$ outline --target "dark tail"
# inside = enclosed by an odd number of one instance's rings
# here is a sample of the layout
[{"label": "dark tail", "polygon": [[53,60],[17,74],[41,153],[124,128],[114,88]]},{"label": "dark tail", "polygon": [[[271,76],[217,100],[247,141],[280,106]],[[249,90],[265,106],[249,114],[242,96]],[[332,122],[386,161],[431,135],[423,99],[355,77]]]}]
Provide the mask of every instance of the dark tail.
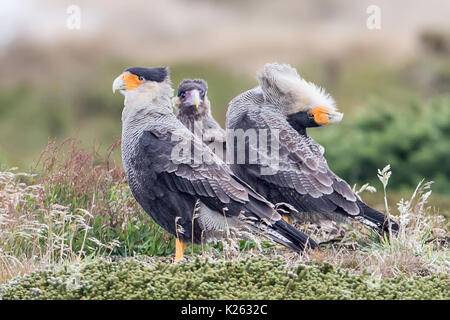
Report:
[{"label": "dark tail", "polygon": [[[302,253],[305,249],[309,248],[313,249],[319,246],[318,244],[308,236],[295,228],[282,219],[280,219],[280,215],[272,206],[269,202],[263,198],[260,198],[264,201],[250,197],[250,201],[245,204],[246,211],[250,212],[257,217],[257,221],[252,221],[251,226],[255,231],[264,233],[263,234],[267,237],[278,243],[283,245],[297,252]],[[262,221],[268,222],[270,224],[263,223]],[[277,216],[279,220],[275,220]],[[257,196],[261,197],[258,193]]]},{"label": "dark tail", "polygon": [[[282,219],[273,224],[271,229],[276,232],[273,233],[275,234],[271,234],[271,238],[276,242],[281,244],[297,252],[302,253],[306,249],[313,249],[318,248],[318,244],[311,238],[302,232],[298,230]],[[280,234],[283,237],[279,237]]]},{"label": "dark tail", "polygon": [[397,234],[399,230],[399,226],[396,222],[391,219],[388,219],[386,215],[370,207],[361,201],[358,201],[358,205],[361,210],[361,214],[354,218],[359,220],[363,223],[373,228],[377,229],[381,233],[385,232],[388,233],[390,226],[392,233]]}]

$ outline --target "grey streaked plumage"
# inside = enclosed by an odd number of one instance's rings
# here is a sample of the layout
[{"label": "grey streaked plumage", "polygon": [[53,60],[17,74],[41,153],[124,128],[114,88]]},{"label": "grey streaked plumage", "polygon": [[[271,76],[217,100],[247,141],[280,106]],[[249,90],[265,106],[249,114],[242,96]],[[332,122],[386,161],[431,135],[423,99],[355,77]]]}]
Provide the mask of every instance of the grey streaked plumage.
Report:
[{"label": "grey streaked plumage", "polygon": [[[201,138],[203,142],[211,148],[221,158],[225,161],[226,151],[226,132],[213,117],[211,111],[211,105],[207,95],[207,91],[208,87],[206,82],[202,79],[185,79],[179,84],[177,95],[173,100],[174,106],[177,112],[177,118],[192,132]],[[191,92],[194,90],[198,91],[200,95],[200,99],[198,107],[194,106],[190,100],[185,98],[186,94]]]},{"label": "grey streaked plumage", "polygon": [[[297,251],[302,251],[306,246],[317,247],[316,243],[308,237],[285,222],[275,210],[274,206],[232,173],[229,167],[180,122],[172,112],[170,97],[172,92],[168,75],[162,83],[146,82],[136,89],[125,92],[125,105],[122,116],[122,159],[128,181],[132,192],[137,201],[150,216],[167,231],[184,241],[199,243],[206,236],[225,235],[224,225],[237,228],[245,226],[269,237],[275,241]],[[184,141],[188,141],[192,148],[188,155],[188,161],[179,162],[178,153],[173,151]],[[202,155],[211,161],[194,163],[192,155]]]},{"label": "grey streaked plumage", "polygon": [[[284,202],[292,205],[301,213],[296,217],[303,221],[307,220],[317,222],[323,218],[340,221],[344,220],[349,217],[355,218],[372,227],[382,230],[386,230],[387,223],[383,214],[365,205],[352,190],[349,185],[330,170],[324,155],[324,148],[307,135],[304,129],[298,132],[289,124],[287,117],[291,116],[298,112],[305,111],[309,104],[326,103],[327,100],[335,104],[328,95],[319,96],[324,92],[313,86],[313,97],[302,95],[305,91],[295,92],[297,86],[305,84],[297,79],[298,75],[295,70],[285,65],[272,64],[266,66],[264,71],[259,77],[260,86],[243,93],[232,100],[227,113],[226,129],[254,129],[259,130],[264,129],[268,130],[270,136],[276,138],[279,143],[279,167],[273,166],[273,174],[261,175],[261,168],[265,168],[261,162],[251,163],[247,158],[245,164],[237,164],[234,158],[231,167],[234,173],[252,186],[259,193],[274,203]],[[228,148],[232,143],[237,151],[237,139],[227,141]],[[255,148],[246,139],[245,148]],[[392,230],[398,229],[398,224],[392,223]],[[279,133],[278,138],[276,129]]]}]

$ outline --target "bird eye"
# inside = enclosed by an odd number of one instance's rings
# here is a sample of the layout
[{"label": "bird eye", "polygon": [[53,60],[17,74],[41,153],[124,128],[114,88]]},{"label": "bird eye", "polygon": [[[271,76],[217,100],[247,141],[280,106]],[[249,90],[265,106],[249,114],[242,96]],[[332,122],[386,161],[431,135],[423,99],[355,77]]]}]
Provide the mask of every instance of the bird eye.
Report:
[{"label": "bird eye", "polygon": [[312,113],[308,113],[308,118],[310,119],[314,119],[314,114]]},{"label": "bird eye", "polygon": [[139,78],[139,81],[143,81],[144,79],[144,77],[143,76],[139,76],[138,80]]},{"label": "bird eye", "polygon": [[205,94],[205,93],[202,89],[200,92],[200,94],[203,98]]},{"label": "bird eye", "polygon": [[184,98],[186,94],[184,93],[186,92],[182,92],[180,95],[180,97]]}]

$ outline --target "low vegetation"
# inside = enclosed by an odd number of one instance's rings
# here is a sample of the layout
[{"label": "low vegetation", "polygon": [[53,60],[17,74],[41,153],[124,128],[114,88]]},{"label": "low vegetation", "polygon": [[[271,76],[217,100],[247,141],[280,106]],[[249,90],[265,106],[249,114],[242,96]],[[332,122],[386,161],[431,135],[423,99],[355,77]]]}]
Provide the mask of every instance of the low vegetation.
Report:
[{"label": "low vegetation", "polygon": [[334,269],[330,264],[325,263],[320,266],[309,267],[302,265],[287,267],[282,259],[272,260],[261,258],[253,258],[244,260],[211,262],[198,259],[194,262],[175,265],[160,263],[151,264],[136,260],[117,262],[88,263],[62,267],[57,271],[43,271],[34,273],[19,280],[12,281],[0,289],[0,295],[4,299],[450,299],[449,275],[434,275],[409,279],[401,276],[387,279],[377,279],[366,274],[354,275]]}]

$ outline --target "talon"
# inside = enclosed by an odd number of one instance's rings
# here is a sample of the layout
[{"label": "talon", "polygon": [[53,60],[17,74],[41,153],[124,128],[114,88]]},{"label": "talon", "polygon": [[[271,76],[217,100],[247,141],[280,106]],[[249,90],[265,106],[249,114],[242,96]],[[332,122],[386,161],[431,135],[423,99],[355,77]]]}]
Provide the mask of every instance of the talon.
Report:
[{"label": "talon", "polygon": [[[298,213],[298,210],[293,206],[288,203],[282,202],[278,202],[280,203],[275,204],[275,210],[279,210],[283,212],[287,211],[291,211],[291,213]],[[281,206],[285,207],[284,209],[280,209]]]}]

